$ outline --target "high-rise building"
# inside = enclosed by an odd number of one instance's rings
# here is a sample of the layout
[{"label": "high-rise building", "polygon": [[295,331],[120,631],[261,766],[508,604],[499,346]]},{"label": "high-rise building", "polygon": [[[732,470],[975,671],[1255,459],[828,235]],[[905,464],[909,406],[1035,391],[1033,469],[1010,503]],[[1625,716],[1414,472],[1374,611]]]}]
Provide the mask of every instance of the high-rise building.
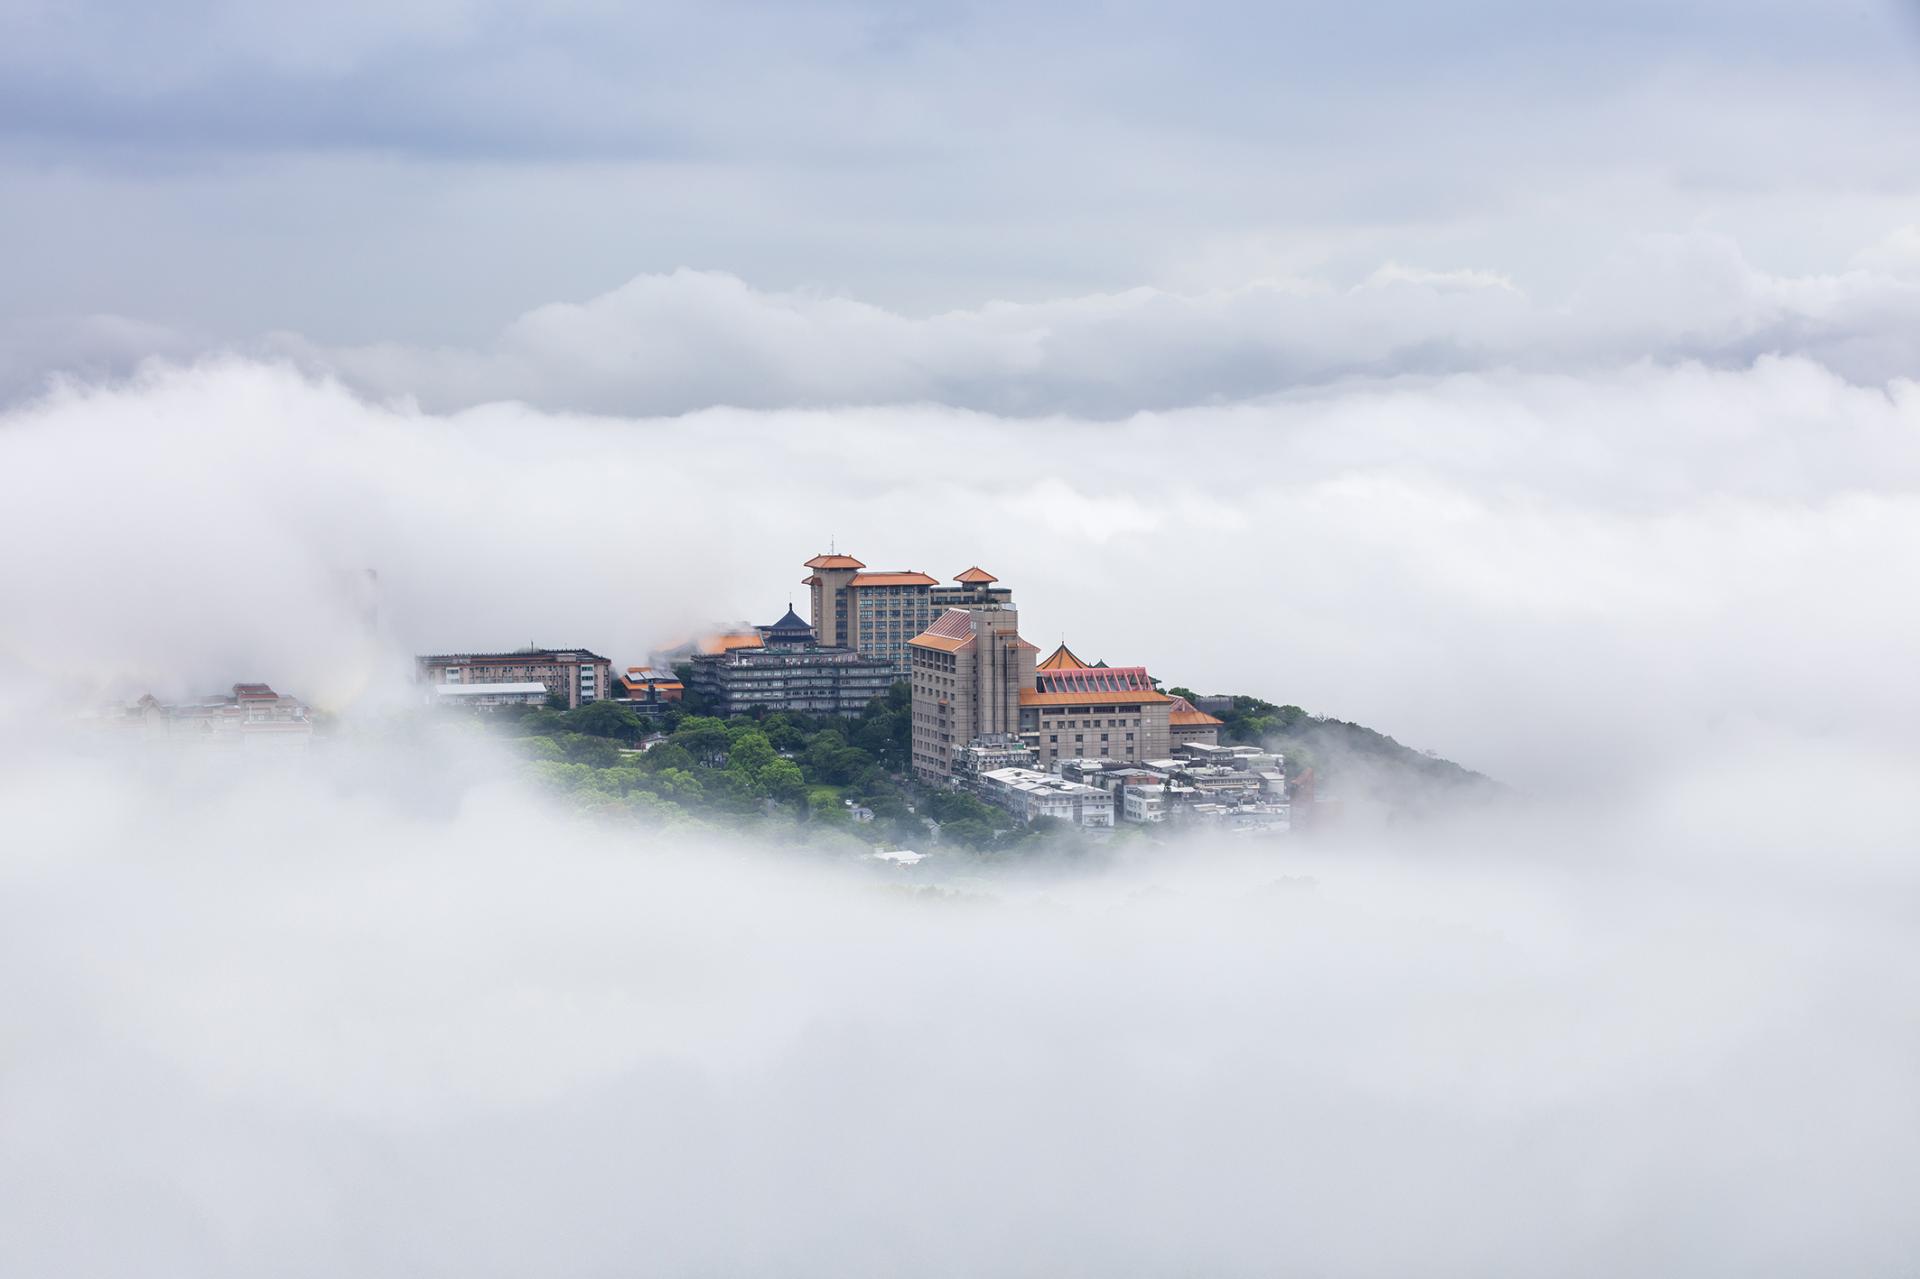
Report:
[{"label": "high-rise building", "polygon": [[972,566],[955,579],[955,585],[942,587],[932,575],[916,571],[874,571],[852,556],[830,553],[815,556],[804,564],[811,572],[802,582],[811,589],[811,623],[822,646],[846,646],[889,661],[898,679],[911,679],[912,661],[908,646],[944,609],[954,607],[1011,607],[1013,593],[980,567]]},{"label": "high-rise building", "polygon": [[977,739],[1020,732],[1022,694],[1034,687],[1034,659],[1037,649],[1018,635],[1016,610],[996,604],[949,609],[908,643],[913,701],[913,765],[917,774],[940,782],[952,778],[956,753]]}]

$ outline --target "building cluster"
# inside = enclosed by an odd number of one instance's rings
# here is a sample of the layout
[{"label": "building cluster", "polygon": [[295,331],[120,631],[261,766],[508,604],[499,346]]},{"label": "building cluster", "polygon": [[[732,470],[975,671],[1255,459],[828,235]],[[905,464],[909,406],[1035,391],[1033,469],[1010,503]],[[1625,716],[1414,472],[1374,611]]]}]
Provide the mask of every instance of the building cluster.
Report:
[{"label": "building cluster", "polygon": [[570,708],[610,698],[640,710],[659,710],[695,692],[709,712],[720,716],[780,712],[854,717],[900,682],[911,690],[911,766],[922,782],[965,789],[1024,818],[1055,817],[1093,828],[1122,822],[1206,822],[1244,829],[1286,829],[1290,819],[1283,759],[1253,748],[1218,744],[1219,710],[1231,709],[1230,699],[1189,700],[1163,693],[1144,666],[1087,662],[1063,642],[1045,657],[1021,635],[1013,591],[976,565],[946,584],[919,570],[871,570],[860,559],[833,551],[806,560],[809,617],[791,607],[774,624],[725,630],[615,675],[611,660],[584,649],[429,655],[417,659],[417,675],[437,702],[486,708],[558,698]]},{"label": "building cluster", "polygon": [[230,692],[181,703],[164,703],[150,693],[130,702],[108,704],[100,718],[110,726],[168,742],[250,750],[306,747],[313,736],[314,721],[309,707],[296,698],[280,694],[264,683],[233,684]]}]

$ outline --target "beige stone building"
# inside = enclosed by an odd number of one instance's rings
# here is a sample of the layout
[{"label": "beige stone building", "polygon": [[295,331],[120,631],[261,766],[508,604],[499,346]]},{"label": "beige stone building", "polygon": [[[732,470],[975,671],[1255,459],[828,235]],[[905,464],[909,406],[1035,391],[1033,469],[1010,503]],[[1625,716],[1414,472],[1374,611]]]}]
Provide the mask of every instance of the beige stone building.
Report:
[{"label": "beige stone building", "polygon": [[1218,745],[1218,730],[1224,723],[1219,718],[1200,710],[1184,697],[1174,697],[1169,708],[1169,723],[1172,745],[1176,747],[1190,743],[1210,745]]},{"label": "beige stone building", "polygon": [[957,577],[953,586],[941,587],[933,576],[919,571],[874,571],[852,556],[830,553],[815,556],[804,564],[811,571],[802,583],[811,589],[811,623],[822,647],[848,647],[891,662],[898,679],[911,680],[912,662],[909,646],[946,608],[978,606],[1011,607],[1012,590],[996,585],[997,579],[975,565]]},{"label": "beige stone building", "polygon": [[1033,750],[1035,765],[1043,770],[1064,759],[1085,759],[1130,762],[1166,758],[1171,752],[1170,712],[1175,699],[1156,690],[1144,668],[1088,665],[1064,645],[1036,665],[1035,648],[1018,635],[1015,609],[991,606],[949,609],[909,645],[912,664],[914,770],[924,778],[942,781],[952,778],[959,753],[976,740],[998,734],[1015,734]]},{"label": "beige stone building", "polygon": [[1018,635],[1016,610],[1007,607],[989,605],[948,610],[908,643],[913,701],[913,766],[917,775],[940,782],[952,777],[956,753],[979,737],[1019,734],[1022,694],[1034,687],[1034,660],[1037,649]]},{"label": "beige stone building", "polygon": [[1020,693],[1021,735],[1033,747],[1040,767],[1046,768],[1063,759],[1138,761],[1166,758],[1172,749],[1169,715],[1174,699],[1156,690],[1144,667],[1115,667],[1087,664],[1063,644],[1036,667],[1034,685]]}]

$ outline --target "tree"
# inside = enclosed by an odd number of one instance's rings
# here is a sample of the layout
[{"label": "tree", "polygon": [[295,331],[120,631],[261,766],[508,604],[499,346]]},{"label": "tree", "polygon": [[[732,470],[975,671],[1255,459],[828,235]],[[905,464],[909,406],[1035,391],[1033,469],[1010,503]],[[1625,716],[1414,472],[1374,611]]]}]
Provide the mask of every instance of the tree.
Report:
[{"label": "tree", "polygon": [[756,730],[748,730],[733,740],[728,752],[728,769],[757,780],[770,763],[778,758],[766,736]]},{"label": "tree", "polygon": [[559,741],[567,761],[601,769],[612,768],[620,762],[619,748],[606,738],[593,737],[575,733],[568,735]]},{"label": "tree", "polygon": [[800,768],[792,761],[775,757],[761,771],[758,778],[760,785],[770,797],[783,803],[796,803],[804,799],[807,793],[807,784]]},{"label": "tree", "polygon": [[684,747],[672,741],[667,741],[654,746],[641,755],[639,765],[642,770],[649,772],[659,772],[671,769],[690,771],[697,767],[694,758]]},{"label": "tree", "polygon": [[701,716],[690,716],[683,720],[670,739],[671,743],[680,746],[698,763],[715,765],[725,758],[730,743],[725,724],[718,719]]},{"label": "tree", "polygon": [[642,720],[629,709],[610,701],[595,701],[565,713],[562,717],[568,729],[578,733],[632,743],[638,741],[643,734],[645,726]]}]

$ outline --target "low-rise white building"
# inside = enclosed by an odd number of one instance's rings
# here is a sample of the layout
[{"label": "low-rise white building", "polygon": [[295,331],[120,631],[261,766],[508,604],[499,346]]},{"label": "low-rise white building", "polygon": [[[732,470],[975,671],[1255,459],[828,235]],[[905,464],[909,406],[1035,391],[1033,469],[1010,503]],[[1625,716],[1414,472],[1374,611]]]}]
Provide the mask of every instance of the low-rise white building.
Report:
[{"label": "low-rise white building", "polygon": [[1162,784],[1128,784],[1121,791],[1123,820],[1140,823],[1152,823],[1165,822],[1167,815],[1167,802],[1166,787]]},{"label": "low-rise white building", "polygon": [[980,774],[980,796],[1028,822],[1044,817],[1058,818],[1078,826],[1102,828],[1114,826],[1115,797],[1107,790],[1068,781],[1056,775],[1023,768],[1003,768]]},{"label": "low-rise white building", "polygon": [[546,684],[538,681],[497,683],[443,683],[426,685],[431,704],[438,706],[459,706],[485,710],[511,705],[543,706],[549,693]]}]

